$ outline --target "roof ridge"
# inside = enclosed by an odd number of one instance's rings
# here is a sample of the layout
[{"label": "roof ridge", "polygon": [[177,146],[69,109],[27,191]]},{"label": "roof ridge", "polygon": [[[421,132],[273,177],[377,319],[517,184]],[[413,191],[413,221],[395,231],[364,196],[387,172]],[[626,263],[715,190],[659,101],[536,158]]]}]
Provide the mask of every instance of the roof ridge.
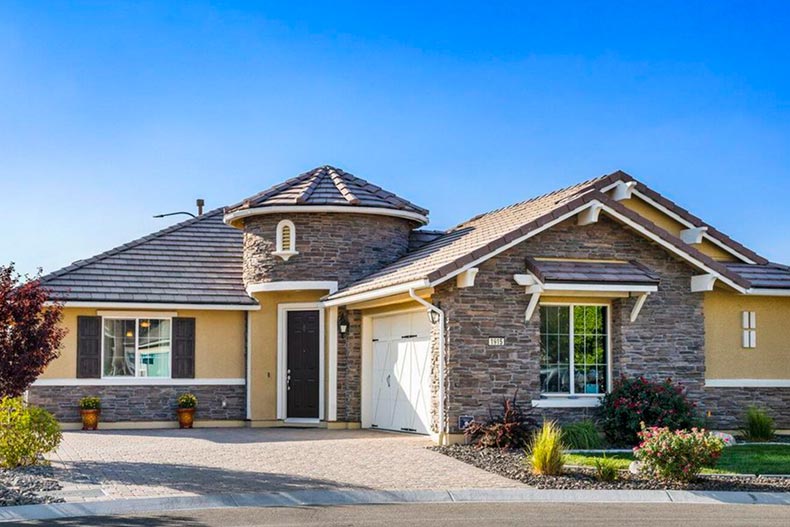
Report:
[{"label": "roof ridge", "polygon": [[527,199],[516,203],[485,212],[479,214],[467,220],[448,230],[447,232],[463,227],[469,223],[480,219],[486,216],[525,205],[558,194],[568,191],[576,187],[580,187],[579,192],[573,194],[555,202],[568,201],[592,189],[583,187],[590,187],[616,174],[621,171],[596,177],[536,196]]},{"label": "roof ridge", "polygon": [[305,180],[323,167],[315,168],[275,185],[267,189],[242,200],[235,204],[224,207],[224,211],[236,209],[254,202],[259,201],[283,189]]},{"label": "roof ridge", "polygon": [[196,217],[177,223],[155,232],[115,247],[93,256],[82,260],[78,260],[68,265],[41,277],[40,281],[44,284],[48,280],[56,278],[65,274],[82,268],[88,265],[105,259],[152,240],[177,231],[194,224],[214,216],[224,213],[224,207],[219,207]]},{"label": "roof ridge", "polygon": [[327,172],[333,184],[347,202],[352,205],[358,205],[360,201],[347,186],[342,174],[337,171],[339,170],[332,167],[328,167]]}]

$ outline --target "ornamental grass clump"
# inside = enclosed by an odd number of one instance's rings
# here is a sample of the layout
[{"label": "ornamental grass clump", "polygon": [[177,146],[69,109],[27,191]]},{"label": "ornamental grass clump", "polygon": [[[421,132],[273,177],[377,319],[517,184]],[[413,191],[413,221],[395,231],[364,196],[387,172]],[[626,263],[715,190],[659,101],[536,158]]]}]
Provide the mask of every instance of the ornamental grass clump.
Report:
[{"label": "ornamental grass clump", "polygon": [[704,467],[713,467],[720,457],[725,446],[721,439],[703,429],[678,430],[673,431],[665,427],[645,427],[639,434],[641,441],[638,446],[634,448],[634,457],[641,462],[643,472],[663,480],[689,482],[695,480]]},{"label": "ornamental grass clump", "polygon": [[596,458],[594,462],[594,473],[596,480],[603,482],[609,482],[616,481],[619,475],[619,471],[616,459],[614,459],[604,456],[601,458]]},{"label": "ornamental grass clump", "polygon": [[540,429],[534,433],[532,442],[528,451],[528,459],[532,468],[533,473],[537,475],[557,476],[562,473],[564,465],[565,448],[562,441],[562,429],[553,421],[545,421]]},{"label": "ornamental grass clump", "polygon": [[20,397],[11,398],[7,397],[0,400],[0,467],[11,468],[46,463],[43,455],[56,449],[60,443],[62,436],[60,428],[52,414],[41,408],[25,404]]},{"label": "ornamental grass clump", "polygon": [[642,423],[649,427],[666,427],[672,430],[688,429],[701,424],[694,404],[688,400],[681,386],[673,384],[670,379],[660,382],[649,381],[643,377],[630,378],[622,377],[616,382],[612,391],[603,397],[600,408],[601,424],[607,439],[613,445],[633,446],[638,443]]},{"label": "ornamental grass clump", "polygon": [[577,450],[599,449],[604,445],[600,434],[595,422],[590,419],[585,419],[580,421],[568,424],[562,426],[562,436],[563,442],[567,448]]},{"label": "ornamental grass clump", "polygon": [[775,435],[775,426],[773,418],[768,415],[765,410],[753,406],[748,408],[746,415],[746,419],[745,426],[740,430],[746,440],[753,441],[769,441],[773,439]]}]

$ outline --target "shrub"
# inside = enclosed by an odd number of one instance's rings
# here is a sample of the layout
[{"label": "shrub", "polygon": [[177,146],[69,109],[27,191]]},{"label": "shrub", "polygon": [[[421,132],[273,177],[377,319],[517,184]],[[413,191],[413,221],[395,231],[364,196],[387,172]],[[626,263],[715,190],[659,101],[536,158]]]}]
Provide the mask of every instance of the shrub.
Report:
[{"label": "shrub", "polygon": [[533,472],[539,475],[560,475],[563,469],[564,463],[565,448],[562,442],[562,432],[559,426],[553,421],[545,421],[540,429],[534,433],[533,439],[529,449],[528,456]]},{"label": "shrub", "polygon": [[503,410],[501,414],[495,414],[490,410],[489,419],[484,423],[472,422],[465,430],[465,434],[468,440],[479,447],[497,447],[503,449],[521,449],[527,447],[532,432],[537,426],[536,421],[525,413],[518,404],[517,391],[511,399],[503,398]]},{"label": "shrub", "polygon": [[619,472],[617,463],[614,459],[604,456],[601,458],[596,458],[594,462],[594,473],[596,480],[604,482],[610,482],[615,481],[618,477]]},{"label": "shrub", "polygon": [[615,445],[636,445],[642,422],[649,427],[666,427],[672,430],[685,429],[697,426],[699,422],[694,404],[689,401],[680,386],[674,385],[669,378],[661,383],[648,381],[644,377],[630,378],[621,377],[616,383],[612,391],[604,396],[600,408],[603,430],[609,442]]},{"label": "shrub", "polygon": [[775,427],[773,418],[768,415],[765,410],[753,406],[748,408],[746,415],[746,420],[745,425],[741,431],[743,435],[747,440],[756,441],[768,441],[774,438],[775,432]]},{"label": "shrub", "polygon": [[596,449],[601,448],[603,444],[602,439],[595,423],[590,419],[584,419],[584,420],[562,426],[562,439],[565,446],[570,449],[577,449],[581,450],[588,449]]},{"label": "shrub", "polygon": [[639,435],[642,442],[634,450],[634,456],[643,463],[643,471],[661,479],[687,482],[695,479],[703,467],[713,467],[724,449],[724,441],[703,429],[679,430],[673,431],[665,427],[651,427],[642,429]]},{"label": "shrub", "polygon": [[0,402],[0,466],[7,468],[32,465],[42,462],[44,454],[56,449],[60,442],[62,437],[59,425],[52,414],[41,408],[27,405],[18,397],[16,398],[3,398]]},{"label": "shrub", "polygon": [[186,409],[187,408],[196,408],[198,402],[196,396],[191,393],[185,393],[178,396],[177,401],[178,408]]},{"label": "shrub", "polygon": [[79,403],[80,410],[99,410],[101,406],[100,403],[100,398],[95,396],[88,396],[82,398]]}]

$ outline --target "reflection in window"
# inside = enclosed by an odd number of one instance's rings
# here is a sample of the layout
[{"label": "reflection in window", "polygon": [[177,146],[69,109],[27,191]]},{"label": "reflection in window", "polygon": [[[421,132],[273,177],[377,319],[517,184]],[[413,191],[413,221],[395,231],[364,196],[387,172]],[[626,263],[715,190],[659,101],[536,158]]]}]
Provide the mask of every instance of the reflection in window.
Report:
[{"label": "reflection in window", "polygon": [[104,346],[103,351],[104,377],[170,377],[171,325],[170,319],[104,319]]},{"label": "reflection in window", "polygon": [[607,308],[603,306],[575,305],[562,305],[560,306],[541,306],[540,312],[541,320],[541,392],[549,394],[604,394],[607,389],[608,342],[607,337]]}]

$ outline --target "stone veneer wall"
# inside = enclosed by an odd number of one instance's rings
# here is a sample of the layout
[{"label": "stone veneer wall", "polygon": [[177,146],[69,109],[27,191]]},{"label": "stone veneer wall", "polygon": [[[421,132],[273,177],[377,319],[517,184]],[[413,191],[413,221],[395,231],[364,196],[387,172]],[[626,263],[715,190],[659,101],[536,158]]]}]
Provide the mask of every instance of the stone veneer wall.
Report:
[{"label": "stone veneer wall", "polygon": [[[176,398],[181,394],[187,392],[193,393],[198,399],[198,407],[195,414],[196,419],[213,420],[242,420],[246,418],[246,387],[242,385],[208,385],[188,386],[142,385],[140,386],[32,386],[29,391],[29,402],[51,411],[60,422],[77,422],[81,421],[78,404],[80,399],[86,396],[97,396],[101,398],[101,421],[106,422],[133,421],[171,421],[176,419]],[[224,400],[227,407],[221,407]]]},{"label": "stone veneer wall", "polygon": [[[338,282],[340,288],[395,261],[407,252],[411,230],[416,227],[416,223],[406,219],[375,215],[332,213],[305,213],[263,215],[246,219],[244,226],[244,256],[243,275],[245,283],[260,283],[282,281],[333,280]],[[295,226],[296,254],[286,262],[271,253],[276,250],[276,225],[283,219],[291,220]]]},{"label": "stone veneer wall", "polygon": [[777,428],[786,430],[790,428],[790,388],[759,388],[748,387],[744,388],[704,388],[702,408],[710,412],[709,421],[712,425],[723,429],[736,430],[743,425],[745,413],[749,406],[754,406],[765,409],[775,420]]},{"label": "stone veneer wall", "polygon": [[345,336],[338,333],[338,367],[337,402],[337,420],[343,422],[361,422],[361,355],[362,321],[361,312],[357,310],[346,310],[340,307],[338,317],[345,313],[349,323],[348,331]]},{"label": "stone veneer wall", "polygon": [[[628,318],[635,299],[619,299],[612,302],[612,349],[614,378],[623,375],[643,375],[657,379],[670,377],[686,386],[692,398],[702,400],[704,376],[704,328],[702,295],[690,293],[690,278],[696,272],[689,265],[671,256],[663,249],[602,215],[598,223],[580,228],[571,219],[481,264],[474,288],[458,289],[452,280],[437,288],[433,301],[440,302],[448,317],[448,419],[452,431],[457,431],[458,416],[466,414],[485,419],[490,408],[498,409],[503,397],[510,396],[518,389],[519,399],[527,405],[540,394],[539,378],[540,366],[539,310],[527,324],[524,315],[529,298],[513,279],[514,274],[525,273],[525,256],[638,260],[660,275],[659,291],[649,297],[637,321],[632,324]],[[591,411],[582,409],[544,410],[535,409],[536,413],[555,418],[575,419]],[[499,347],[488,347],[488,337],[505,337],[506,345]]]}]

